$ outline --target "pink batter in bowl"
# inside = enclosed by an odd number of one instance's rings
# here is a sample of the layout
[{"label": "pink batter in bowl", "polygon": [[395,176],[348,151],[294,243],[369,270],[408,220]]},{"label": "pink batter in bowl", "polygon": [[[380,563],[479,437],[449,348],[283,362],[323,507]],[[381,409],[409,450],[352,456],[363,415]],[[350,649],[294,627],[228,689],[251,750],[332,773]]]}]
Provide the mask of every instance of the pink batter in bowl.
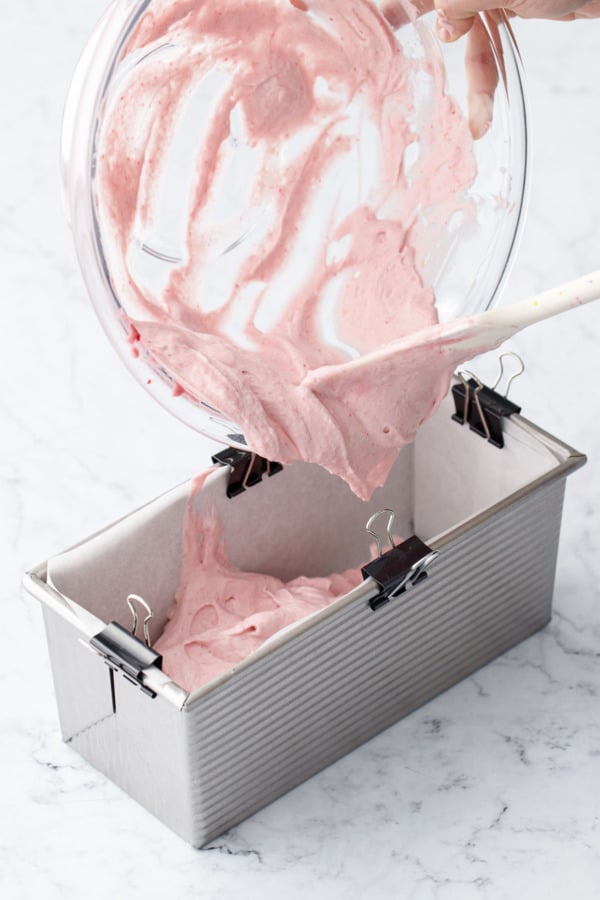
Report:
[{"label": "pink batter in bowl", "polygon": [[[496,69],[498,81],[491,127],[474,143],[466,125],[467,86],[461,45],[441,46],[434,35],[433,14],[419,16],[396,0],[191,0],[116,1],[98,24],[78,67],[65,113],[62,180],[83,273],[98,316],[124,363],[160,403],[194,428],[218,440],[286,462],[301,458],[320,463],[345,478],[362,497],[383,481],[396,452],[444,394],[447,359],[409,423],[387,422],[385,408],[368,423],[358,398],[372,408],[374,395],[392,391],[394,372],[378,385],[354,385],[357,409],[337,385],[337,368],[430,326],[486,309],[496,300],[513,255],[523,211],[527,164],[527,129],[519,55],[507,24],[483,23],[487,37],[486,65]],[[362,446],[353,455],[349,435],[363,430]],[[372,462],[363,466],[364,446],[375,448]]]}]

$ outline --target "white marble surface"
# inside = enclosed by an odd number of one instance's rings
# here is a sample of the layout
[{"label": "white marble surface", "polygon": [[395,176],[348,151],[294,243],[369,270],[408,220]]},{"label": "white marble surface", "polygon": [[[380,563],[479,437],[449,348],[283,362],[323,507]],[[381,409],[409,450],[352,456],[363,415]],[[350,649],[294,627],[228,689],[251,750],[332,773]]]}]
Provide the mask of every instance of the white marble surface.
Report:
[{"label": "white marble surface", "polygon": [[[21,572],[203,466],[208,443],[157,409],[120,367],[100,332],[84,291],[59,204],[57,148],[62,103],[77,55],[104,2],[0,0],[3,51],[0,58],[0,248],[3,386],[0,401],[1,442],[0,471],[2,628],[0,632],[0,895],[7,900],[119,897],[220,898],[242,897],[395,898],[458,900],[511,898],[590,900],[600,893],[600,560],[598,552],[600,469],[598,388],[600,308],[588,307],[540,326],[513,343],[530,366],[516,393],[528,417],[590,455],[589,465],[569,480],[552,623],[547,629],[200,852],[191,850],[61,743],[39,607],[20,590]],[[600,238],[600,22],[516,25],[529,76],[535,155],[529,219],[507,294],[516,298],[598,266]]]}]

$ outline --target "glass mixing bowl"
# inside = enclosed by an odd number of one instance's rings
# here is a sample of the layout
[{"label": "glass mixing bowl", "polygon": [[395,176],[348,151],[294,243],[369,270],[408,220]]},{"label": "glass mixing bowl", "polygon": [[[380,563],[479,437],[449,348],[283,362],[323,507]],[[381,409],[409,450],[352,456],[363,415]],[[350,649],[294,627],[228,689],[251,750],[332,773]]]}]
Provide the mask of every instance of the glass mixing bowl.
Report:
[{"label": "glass mixing bowl", "polygon": [[[149,53],[132,45],[133,35],[161,3],[156,0],[115,0],[93,32],[76,71],[65,111],[62,141],[62,172],[65,200],[83,274],[97,314],[116,351],[136,378],[166,409],[197,430],[217,440],[243,448],[246,444],[241,428],[227,418],[227,410],[218,410],[214,396],[195,396],[180,387],[178,375],[137,345],[129,308],[114,271],[114,248],[109,250],[110,237],[99,213],[98,178],[99,142],[110,107],[146,63]],[[427,246],[418,259],[418,272],[425,283],[433,287],[440,322],[485,310],[496,301],[513,256],[523,213],[527,171],[527,125],[521,65],[518,51],[508,22],[481,19],[498,77],[491,128],[473,146],[477,174],[467,191],[468,215],[464,206],[454,215],[448,215],[443,227],[430,223]],[[167,174],[168,194],[153,234],[139,234],[127,253],[132,269],[154,294],[181,262],[181,198],[194,175],[189,165],[191,146],[202,142],[201,124],[208,104],[205,90],[194,117],[187,116],[179,142],[180,158]],[[432,62],[445,72],[446,91],[466,117],[468,89],[464,63],[465,41],[443,46],[436,38],[434,12],[390,28],[406,56],[422,63],[413,90],[417,113],[412,122],[414,140],[404,154],[407,168],[416,152],[420,128],[435,128],[430,97]],[[154,46],[151,53],[163,55],[168,72],[169,54],[175,45],[166,39]],[[242,236],[232,232],[226,251],[243,246],[251,227]],[[234,189],[243,193],[243,146]],[[217,267],[213,285],[218,296],[220,273],[227,274]],[[289,0],[295,7],[305,8],[301,0]],[[343,180],[352,182],[347,170]]]}]

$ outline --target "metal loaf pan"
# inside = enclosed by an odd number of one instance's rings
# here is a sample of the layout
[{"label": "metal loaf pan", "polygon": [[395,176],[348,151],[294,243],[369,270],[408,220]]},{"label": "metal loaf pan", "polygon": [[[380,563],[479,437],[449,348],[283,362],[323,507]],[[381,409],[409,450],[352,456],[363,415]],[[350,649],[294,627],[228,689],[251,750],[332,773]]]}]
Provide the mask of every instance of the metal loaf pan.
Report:
[{"label": "metal loaf pan", "polygon": [[242,570],[269,572],[283,578],[331,573],[367,562],[369,544],[363,528],[370,515],[385,506],[395,510],[397,533],[417,536],[439,554],[424,579],[386,602],[373,577],[326,609],[277,634],[249,658],[210,684],[188,695],[144,656],[124,669],[93,651],[89,642],[112,622],[130,626],[125,597],[133,591],[143,596],[155,612],[153,637],[161,630],[177,589],[182,553],[182,524],[190,486],[182,485],[26,575],[26,588],[42,602],[63,738],[85,758],[192,845],[200,847],[544,626],[550,618],[565,479],[586,458],[515,414],[504,421],[502,450],[453,420],[450,396],[420,431],[414,444],[402,451],[388,481],[367,504],[357,499],[340,480],[313,465],[293,464],[228,498],[229,467],[217,468],[195,499],[200,515],[204,504],[213,504],[222,520],[230,560]]}]

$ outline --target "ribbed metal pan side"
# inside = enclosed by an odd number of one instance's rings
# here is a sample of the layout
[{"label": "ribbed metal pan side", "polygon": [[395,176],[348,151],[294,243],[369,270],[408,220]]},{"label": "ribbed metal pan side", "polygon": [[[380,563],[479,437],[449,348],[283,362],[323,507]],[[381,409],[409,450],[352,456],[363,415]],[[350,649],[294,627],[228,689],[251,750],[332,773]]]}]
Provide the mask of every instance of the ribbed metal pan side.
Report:
[{"label": "ribbed metal pan side", "polygon": [[43,610],[63,739],[100,771],[186,840],[191,840],[191,803],[188,787],[190,777],[186,767],[189,760],[186,750],[185,718],[177,707],[159,695],[152,700],[125,678],[112,675],[107,665],[81,641],[81,633],[78,627],[45,604]]},{"label": "ribbed metal pan side", "polygon": [[549,620],[564,484],[564,480],[551,483],[445,547],[428,581],[374,613],[363,600],[352,603],[243,670],[185,709],[194,822],[192,844],[203,844],[312,775],[539,629]]},{"label": "ribbed metal pan side", "polygon": [[[327,703],[320,704],[319,714],[327,721],[328,730],[335,730],[338,737],[347,729],[352,730],[360,719],[377,718],[387,706],[400,707],[410,702],[415,694],[419,696],[433,684],[443,683],[449,667],[460,667],[462,652],[464,668],[468,670],[474,661],[485,658],[500,644],[511,646],[520,640],[523,632],[532,633],[549,619],[546,610],[534,610],[529,617],[524,617],[522,611],[511,609],[512,628],[504,621],[487,635],[487,639],[481,639],[480,633],[475,632],[469,640],[449,636],[447,642],[439,641],[424,649],[425,653],[435,654],[435,659],[425,676],[416,662],[407,673],[390,684],[382,680],[393,661],[389,654],[383,658],[377,675],[369,683],[362,682],[357,692],[348,691],[349,696],[343,697],[336,692],[329,695]],[[272,736],[270,747],[272,752],[287,753],[309,740],[313,747],[318,741],[322,726],[310,709],[294,709],[291,717],[278,716],[278,712],[284,708],[278,704],[270,713],[277,716],[277,731]],[[211,784],[211,793],[216,790],[224,771],[228,771],[226,791],[234,787],[230,777],[239,749],[229,744],[230,753],[206,763],[205,775]],[[263,764],[261,739],[253,743],[244,743],[245,762],[243,777],[254,781]],[[223,796],[219,789],[217,793],[217,806]],[[269,722],[262,719],[263,729],[268,729]],[[205,796],[205,809],[209,808],[209,798]],[[368,677],[368,672],[362,672],[363,679]],[[393,695],[388,691],[393,685]]]},{"label": "ribbed metal pan side", "polygon": [[[542,562],[524,573],[521,585],[522,597],[507,597],[500,610],[494,604],[494,591],[482,591],[475,601],[461,605],[460,612],[453,612],[451,604],[459,599],[460,583],[455,591],[450,591],[441,598],[439,594],[422,594],[423,612],[422,622],[424,627],[419,627],[419,608],[408,611],[406,621],[400,618],[390,623],[378,644],[378,654],[374,657],[367,642],[356,649],[350,664],[353,673],[376,676],[385,672],[387,656],[402,653],[404,673],[411,674],[413,668],[418,672],[424,651],[435,644],[439,644],[440,651],[460,638],[471,617],[477,632],[483,641],[499,621],[521,616],[532,610],[537,611],[535,603],[540,597],[538,587],[547,574]],[[202,741],[208,743],[212,740],[225,740],[234,735],[223,728],[224,724],[207,713],[200,737]],[[257,721],[257,711],[248,709],[243,699],[230,708],[230,724],[234,730]],[[320,692],[320,683],[308,684],[301,701],[283,712],[279,722],[283,723],[311,705]],[[335,676],[343,650],[338,648],[333,651],[319,669],[320,674],[328,681]],[[335,695],[341,699],[351,691],[355,700],[358,695],[356,685],[344,685]],[[258,715],[270,716],[270,711],[260,709]],[[546,610],[546,599],[540,601]]]},{"label": "ribbed metal pan side", "polygon": [[[547,617],[536,617],[520,621],[512,631],[501,634],[495,633],[492,639],[480,646],[476,639],[472,642],[464,659],[458,659],[456,654],[447,654],[427,677],[394,691],[393,698],[379,692],[374,700],[365,696],[357,703],[352,715],[328,717],[325,711],[306,728],[302,720],[279,734],[271,749],[280,759],[285,756],[287,767],[302,765],[306,758],[306,747],[325,756],[332,752],[331,762],[342,754],[339,749],[347,744],[351,750],[358,734],[372,735],[375,725],[379,730],[392,724],[405,714],[404,709],[414,709],[447,688],[447,672],[449,666],[455,666],[456,682],[488,661],[495,648],[504,647],[502,652],[536,631],[547,622]],[[244,768],[243,780],[232,782],[213,773],[213,806],[204,794],[203,815],[216,815],[230,804],[258,798],[265,788],[271,788],[276,782],[273,771],[265,767],[263,761],[244,747],[244,757],[250,761]],[[335,731],[335,745],[331,743],[330,732]],[[327,722],[327,735],[322,726]],[[280,774],[285,779],[287,770]]]},{"label": "ribbed metal pan side", "polygon": [[[444,547],[443,554],[432,570],[438,584],[443,576],[445,591],[464,591],[465,578],[468,588],[464,603],[472,602],[478,604],[477,593],[471,589],[476,577],[475,567],[485,567],[484,582],[493,583],[499,571],[504,575],[507,565],[505,548],[502,544],[502,524],[505,520],[506,512]],[[290,634],[288,641],[294,646],[288,661],[288,667],[297,666],[296,674],[303,673],[306,664],[305,651],[315,654],[322,649],[338,645],[345,647],[347,639],[353,633],[357,608],[363,609],[364,602],[354,602],[340,608],[327,610],[331,614],[315,627],[308,628],[299,634]],[[188,706],[188,710],[201,708],[207,714],[214,705],[221,705],[225,696],[233,708],[247,709],[246,701],[239,692],[245,678],[244,670],[240,669],[233,677]],[[279,667],[279,649],[264,658],[253,661],[251,678],[256,687],[269,688],[273,680],[272,666]],[[531,514],[530,503],[537,507],[542,501],[540,493],[512,507],[509,529],[525,533]],[[544,546],[554,539],[561,522],[549,515],[537,522],[536,543]],[[424,611],[422,602],[416,604],[416,594],[407,594],[402,600],[403,616],[417,618],[417,628],[422,629],[429,606]],[[531,540],[516,540],[510,547],[512,568],[525,560],[529,565],[533,560]],[[374,614],[361,619],[362,629],[379,628],[379,621]],[[433,580],[420,587],[420,592],[433,589]],[[403,619],[404,626],[409,619]],[[465,562],[466,553],[470,558]]]}]

